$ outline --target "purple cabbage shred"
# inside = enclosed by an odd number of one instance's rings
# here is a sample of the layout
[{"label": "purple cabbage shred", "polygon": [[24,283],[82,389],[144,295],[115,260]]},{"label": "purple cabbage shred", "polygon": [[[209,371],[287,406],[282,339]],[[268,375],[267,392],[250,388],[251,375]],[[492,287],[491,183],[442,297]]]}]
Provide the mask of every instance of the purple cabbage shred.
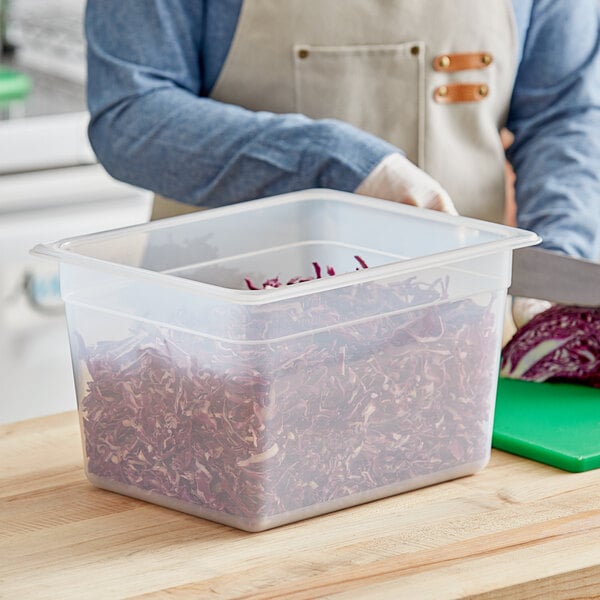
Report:
[{"label": "purple cabbage shred", "polygon": [[[100,341],[87,347],[82,339],[76,352],[87,368],[87,390],[80,400],[88,472],[100,478],[215,511],[249,519],[285,513],[419,478],[430,478],[463,466],[484,463],[490,451],[490,426],[497,370],[499,294],[483,305],[468,299],[448,301],[446,279],[424,283],[413,277],[400,282],[343,288],[330,297],[318,295],[305,298],[301,314],[325,319],[332,325],[303,335],[268,337],[276,319],[273,305],[264,306],[264,320],[252,312],[252,320],[267,340],[260,343],[233,342],[145,323],[123,340]],[[280,285],[277,278],[265,281],[264,287]],[[285,306],[284,315],[299,302],[295,299]],[[363,314],[376,314],[374,318],[360,319]],[[317,279],[322,270],[314,266]]]},{"label": "purple cabbage shred", "polygon": [[[289,279],[285,285],[290,285],[322,278],[322,269],[318,262],[313,262],[312,265],[315,272],[315,277],[301,277],[299,276]],[[277,277],[267,279],[263,282],[262,287],[264,289],[277,288],[283,285]],[[250,278],[245,277],[244,280],[249,290],[257,290],[261,289],[254,284]],[[369,268],[366,263],[359,255],[354,257],[360,265],[356,270]],[[327,264],[326,271],[328,276],[335,276],[335,271],[333,267]]]}]

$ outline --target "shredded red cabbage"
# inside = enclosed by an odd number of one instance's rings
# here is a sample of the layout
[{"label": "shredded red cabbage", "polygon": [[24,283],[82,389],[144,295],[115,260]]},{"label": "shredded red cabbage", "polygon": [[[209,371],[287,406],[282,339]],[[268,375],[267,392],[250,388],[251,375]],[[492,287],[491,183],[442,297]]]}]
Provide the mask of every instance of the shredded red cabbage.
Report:
[{"label": "shredded red cabbage", "polygon": [[[313,262],[312,265],[315,272],[315,277],[303,277],[297,276],[287,281],[286,285],[292,285],[294,284],[322,278],[322,269],[318,262]],[[273,278],[270,278],[263,282],[262,289],[277,288],[283,285],[277,276]],[[366,269],[369,267],[364,260],[359,256],[354,256],[360,266],[355,270]],[[256,290],[260,289],[252,282],[250,278],[246,277],[244,279],[249,290]],[[326,271],[328,276],[335,276],[335,271],[333,267],[327,264]]]},{"label": "shredded red cabbage", "polygon": [[[498,350],[498,294],[485,306],[471,300],[447,301],[447,279],[425,284],[413,277],[400,283],[375,285],[364,297],[350,286],[338,309],[324,306],[318,295],[302,309],[320,317],[327,309],[330,328],[259,343],[230,342],[144,323],[141,330],[126,339],[79,346],[74,351],[90,371],[86,393],[80,400],[88,472],[98,477],[222,513],[249,519],[280,514],[486,460],[490,445],[490,426],[497,373],[495,362]],[[273,306],[265,306],[265,321],[257,325],[267,338],[274,319]],[[379,316],[348,323],[350,314],[367,314],[367,306],[376,306]],[[428,304],[421,309],[401,310],[423,302]]]},{"label": "shredded red cabbage", "polygon": [[541,382],[571,382],[600,388],[600,308],[591,308],[556,305],[536,316],[519,329],[502,351],[501,376]]}]

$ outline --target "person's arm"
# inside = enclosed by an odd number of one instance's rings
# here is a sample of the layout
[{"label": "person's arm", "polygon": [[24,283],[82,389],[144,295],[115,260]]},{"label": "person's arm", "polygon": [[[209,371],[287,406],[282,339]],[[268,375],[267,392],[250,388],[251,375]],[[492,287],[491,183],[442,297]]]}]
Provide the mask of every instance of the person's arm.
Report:
[{"label": "person's arm", "polygon": [[109,173],[117,178],[183,202],[214,207],[253,198],[312,187],[327,187],[352,192],[384,157],[398,150],[394,146],[337,120],[315,121],[299,115],[278,115],[266,112],[253,112],[206,98],[206,72],[224,58],[230,43],[240,3],[233,0],[220,0],[222,38],[211,22],[210,41],[213,46],[207,49],[206,21],[207,0],[89,0],[86,12],[86,33],[88,44],[88,102],[91,115],[89,134],[94,151]]},{"label": "person's arm", "polygon": [[600,6],[597,0],[533,0],[529,25],[526,32],[522,59],[517,75],[507,125],[514,135],[514,141],[507,153],[516,175],[517,224],[521,227],[534,230],[544,238],[543,244],[546,248],[592,259],[600,258]]}]

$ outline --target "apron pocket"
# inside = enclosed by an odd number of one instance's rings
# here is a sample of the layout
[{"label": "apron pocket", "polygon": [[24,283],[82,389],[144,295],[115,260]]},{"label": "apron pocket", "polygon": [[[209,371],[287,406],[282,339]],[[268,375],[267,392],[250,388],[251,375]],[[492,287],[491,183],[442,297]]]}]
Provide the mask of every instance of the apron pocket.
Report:
[{"label": "apron pocket", "polygon": [[422,167],[424,162],[424,44],[420,42],[408,42],[400,44],[336,46],[294,45],[295,111],[313,118],[334,118],[344,121],[381,138],[401,148],[410,160]]}]

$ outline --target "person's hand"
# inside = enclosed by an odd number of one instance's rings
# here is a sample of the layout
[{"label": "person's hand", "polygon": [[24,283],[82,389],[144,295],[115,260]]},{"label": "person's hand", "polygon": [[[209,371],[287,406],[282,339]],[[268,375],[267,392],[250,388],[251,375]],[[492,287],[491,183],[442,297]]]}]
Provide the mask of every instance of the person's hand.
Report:
[{"label": "person's hand", "polygon": [[512,316],[517,329],[520,328],[534,317],[552,306],[551,302],[544,300],[520,297],[513,297],[512,302]]},{"label": "person's hand", "polygon": [[449,195],[439,183],[399,153],[390,154],[380,162],[354,192],[358,194],[375,197],[456,215],[458,214]]},{"label": "person's hand", "polygon": [[529,298],[508,296],[507,309],[505,313],[503,325],[502,348],[512,339],[516,332],[534,317],[553,306],[551,302],[543,300]]},{"label": "person's hand", "polygon": [[[379,163],[355,191],[356,193],[440,211],[456,215],[458,214],[449,195],[439,183],[400,154],[396,153],[388,156]],[[547,301],[528,298],[514,297],[506,316],[503,340],[503,345],[514,335],[515,331],[521,327],[535,316],[551,307],[552,303]]]}]

